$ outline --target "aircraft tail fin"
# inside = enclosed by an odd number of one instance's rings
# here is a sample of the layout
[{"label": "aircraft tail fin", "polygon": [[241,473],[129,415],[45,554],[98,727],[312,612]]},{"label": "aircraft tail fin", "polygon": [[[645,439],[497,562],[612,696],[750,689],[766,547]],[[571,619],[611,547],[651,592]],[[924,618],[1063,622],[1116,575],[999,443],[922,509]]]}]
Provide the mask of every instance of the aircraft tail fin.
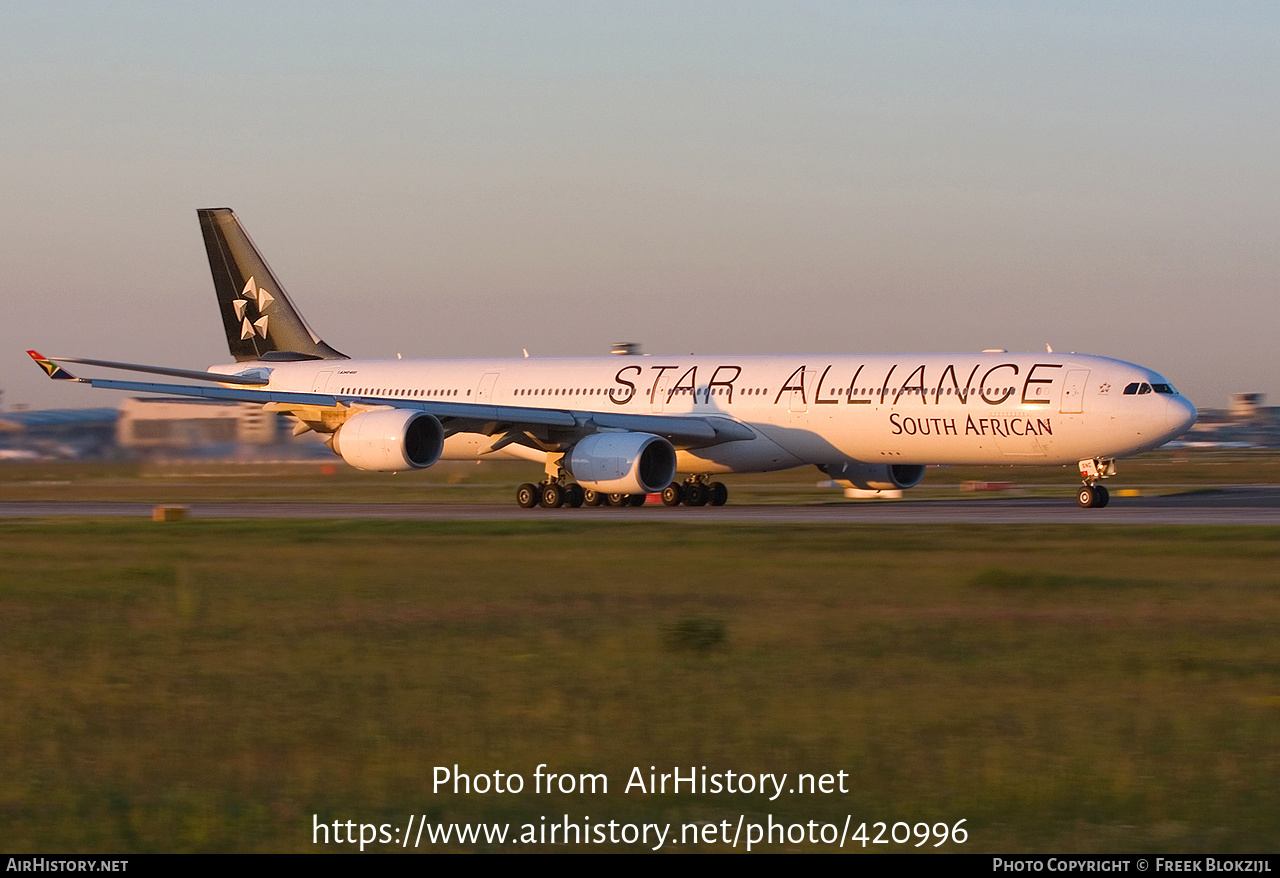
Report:
[{"label": "aircraft tail fin", "polygon": [[310,329],[289,300],[282,287],[232,211],[227,208],[197,210],[230,351],[236,360],[346,359],[345,355],[326,344]]}]

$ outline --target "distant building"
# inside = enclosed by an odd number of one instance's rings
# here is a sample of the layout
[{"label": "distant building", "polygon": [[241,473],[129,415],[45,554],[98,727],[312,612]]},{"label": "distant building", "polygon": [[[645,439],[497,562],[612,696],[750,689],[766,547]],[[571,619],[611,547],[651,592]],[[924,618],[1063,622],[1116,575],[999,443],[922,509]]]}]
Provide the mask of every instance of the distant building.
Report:
[{"label": "distant building", "polygon": [[273,445],[281,440],[281,418],[277,413],[265,411],[256,403],[229,403],[216,400],[200,400],[165,398],[133,398],[122,401],[116,434],[120,447],[142,450],[163,450],[176,451],[231,444],[246,445]]},{"label": "distant building", "polygon": [[59,458],[99,457],[111,455],[114,446],[118,411],[112,408],[94,408],[90,409],[25,410],[0,413],[0,458],[52,457]]},{"label": "distant building", "polygon": [[1265,397],[1264,393],[1251,392],[1230,394],[1228,411],[1231,420],[1236,423],[1247,424],[1261,424],[1267,422],[1266,414],[1263,408]]},{"label": "distant building", "polygon": [[1280,448],[1280,409],[1264,406],[1265,395],[1261,393],[1230,393],[1228,409],[1201,408],[1195,426],[1183,438],[1185,445],[1194,447],[1238,449],[1247,448]]}]

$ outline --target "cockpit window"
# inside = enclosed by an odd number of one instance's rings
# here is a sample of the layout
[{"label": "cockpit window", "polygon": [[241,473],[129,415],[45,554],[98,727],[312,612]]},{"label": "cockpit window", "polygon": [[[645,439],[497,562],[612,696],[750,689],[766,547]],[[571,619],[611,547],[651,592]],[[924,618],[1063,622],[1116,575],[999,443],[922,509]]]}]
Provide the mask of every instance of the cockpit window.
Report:
[{"label": "cockpit window", "polygon": [[1148,384],[1144,382],[1134,382],[1127,385],[1122,393],[1125,395],[1140,395],[1154,392],[1160,394],[1173,395],[1177,393],[1170,384],[1164,383]]}]

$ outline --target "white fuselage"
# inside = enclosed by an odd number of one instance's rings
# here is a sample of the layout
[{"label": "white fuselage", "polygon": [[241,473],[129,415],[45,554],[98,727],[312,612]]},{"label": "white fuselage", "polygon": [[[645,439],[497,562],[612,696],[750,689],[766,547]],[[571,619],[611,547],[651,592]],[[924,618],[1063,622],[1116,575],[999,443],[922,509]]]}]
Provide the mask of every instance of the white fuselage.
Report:
[{"label": "white fuselage", "polygon": [[[932,354],[723,356],[613,356],[580,358],[380,360],[324,360],[243,364],[215,369],[223,373],[269,367],[270,389],[320,393],[393,405],[406,399],[584,412],[727,417],[750,427],[755,438],[679,450],[679,470],[697,473],[770,471],[806,464],[832,464],[847,461],[895,464],[1068,464],[1092,458],[1119,458],[1154,448],[1191,426],[1196,410],[1158,374],[1134,364],[1103,357],[1076,354],[966,353]],[[472,459],[490,446],[492,438],[474,433],[458,433],[446,441],[443,458]],[[498,454],[541,461],[546,454],[521,445],[508,445]],[[1135,381],[1149,389],[1124,393]]]}]

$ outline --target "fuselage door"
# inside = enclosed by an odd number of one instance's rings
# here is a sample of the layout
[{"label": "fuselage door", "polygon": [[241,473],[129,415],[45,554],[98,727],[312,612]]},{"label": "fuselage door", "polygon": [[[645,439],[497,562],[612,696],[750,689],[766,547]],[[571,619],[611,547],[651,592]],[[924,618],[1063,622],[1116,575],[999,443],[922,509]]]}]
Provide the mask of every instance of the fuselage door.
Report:
[{"label": "fuselage door", "polygon": [[481,403],[487,403],[491,401],[493,389],[500,375],[498,372],[488,372],[483,375],[476,390],[476,402]]},{"label": "fuselage door", "polygon": [[664,370],[660,376],[654,388],[651,409],[654,412],[663,412],[665,409],[672,379],[670,371]]},{"label": "fuselage door", "polygon": [[1083,413],[1083,395],[1089,373],[1089,370],[1072,370],[1067,373],[1062,393],[1060,413]]},{"label": "fuselage door", "polygon": [[318,393],[324,392],[332,372],[330,371],[322,371],[315,376],[312,391]]},{"label": "fuselage door", "polygon": [[807,390],[811,387],[813,382],[814,370],[804,370],[800,376],[802,389],[794,389],[790,391],[789,411],[793,413],[802,413],[807,412]]}]

